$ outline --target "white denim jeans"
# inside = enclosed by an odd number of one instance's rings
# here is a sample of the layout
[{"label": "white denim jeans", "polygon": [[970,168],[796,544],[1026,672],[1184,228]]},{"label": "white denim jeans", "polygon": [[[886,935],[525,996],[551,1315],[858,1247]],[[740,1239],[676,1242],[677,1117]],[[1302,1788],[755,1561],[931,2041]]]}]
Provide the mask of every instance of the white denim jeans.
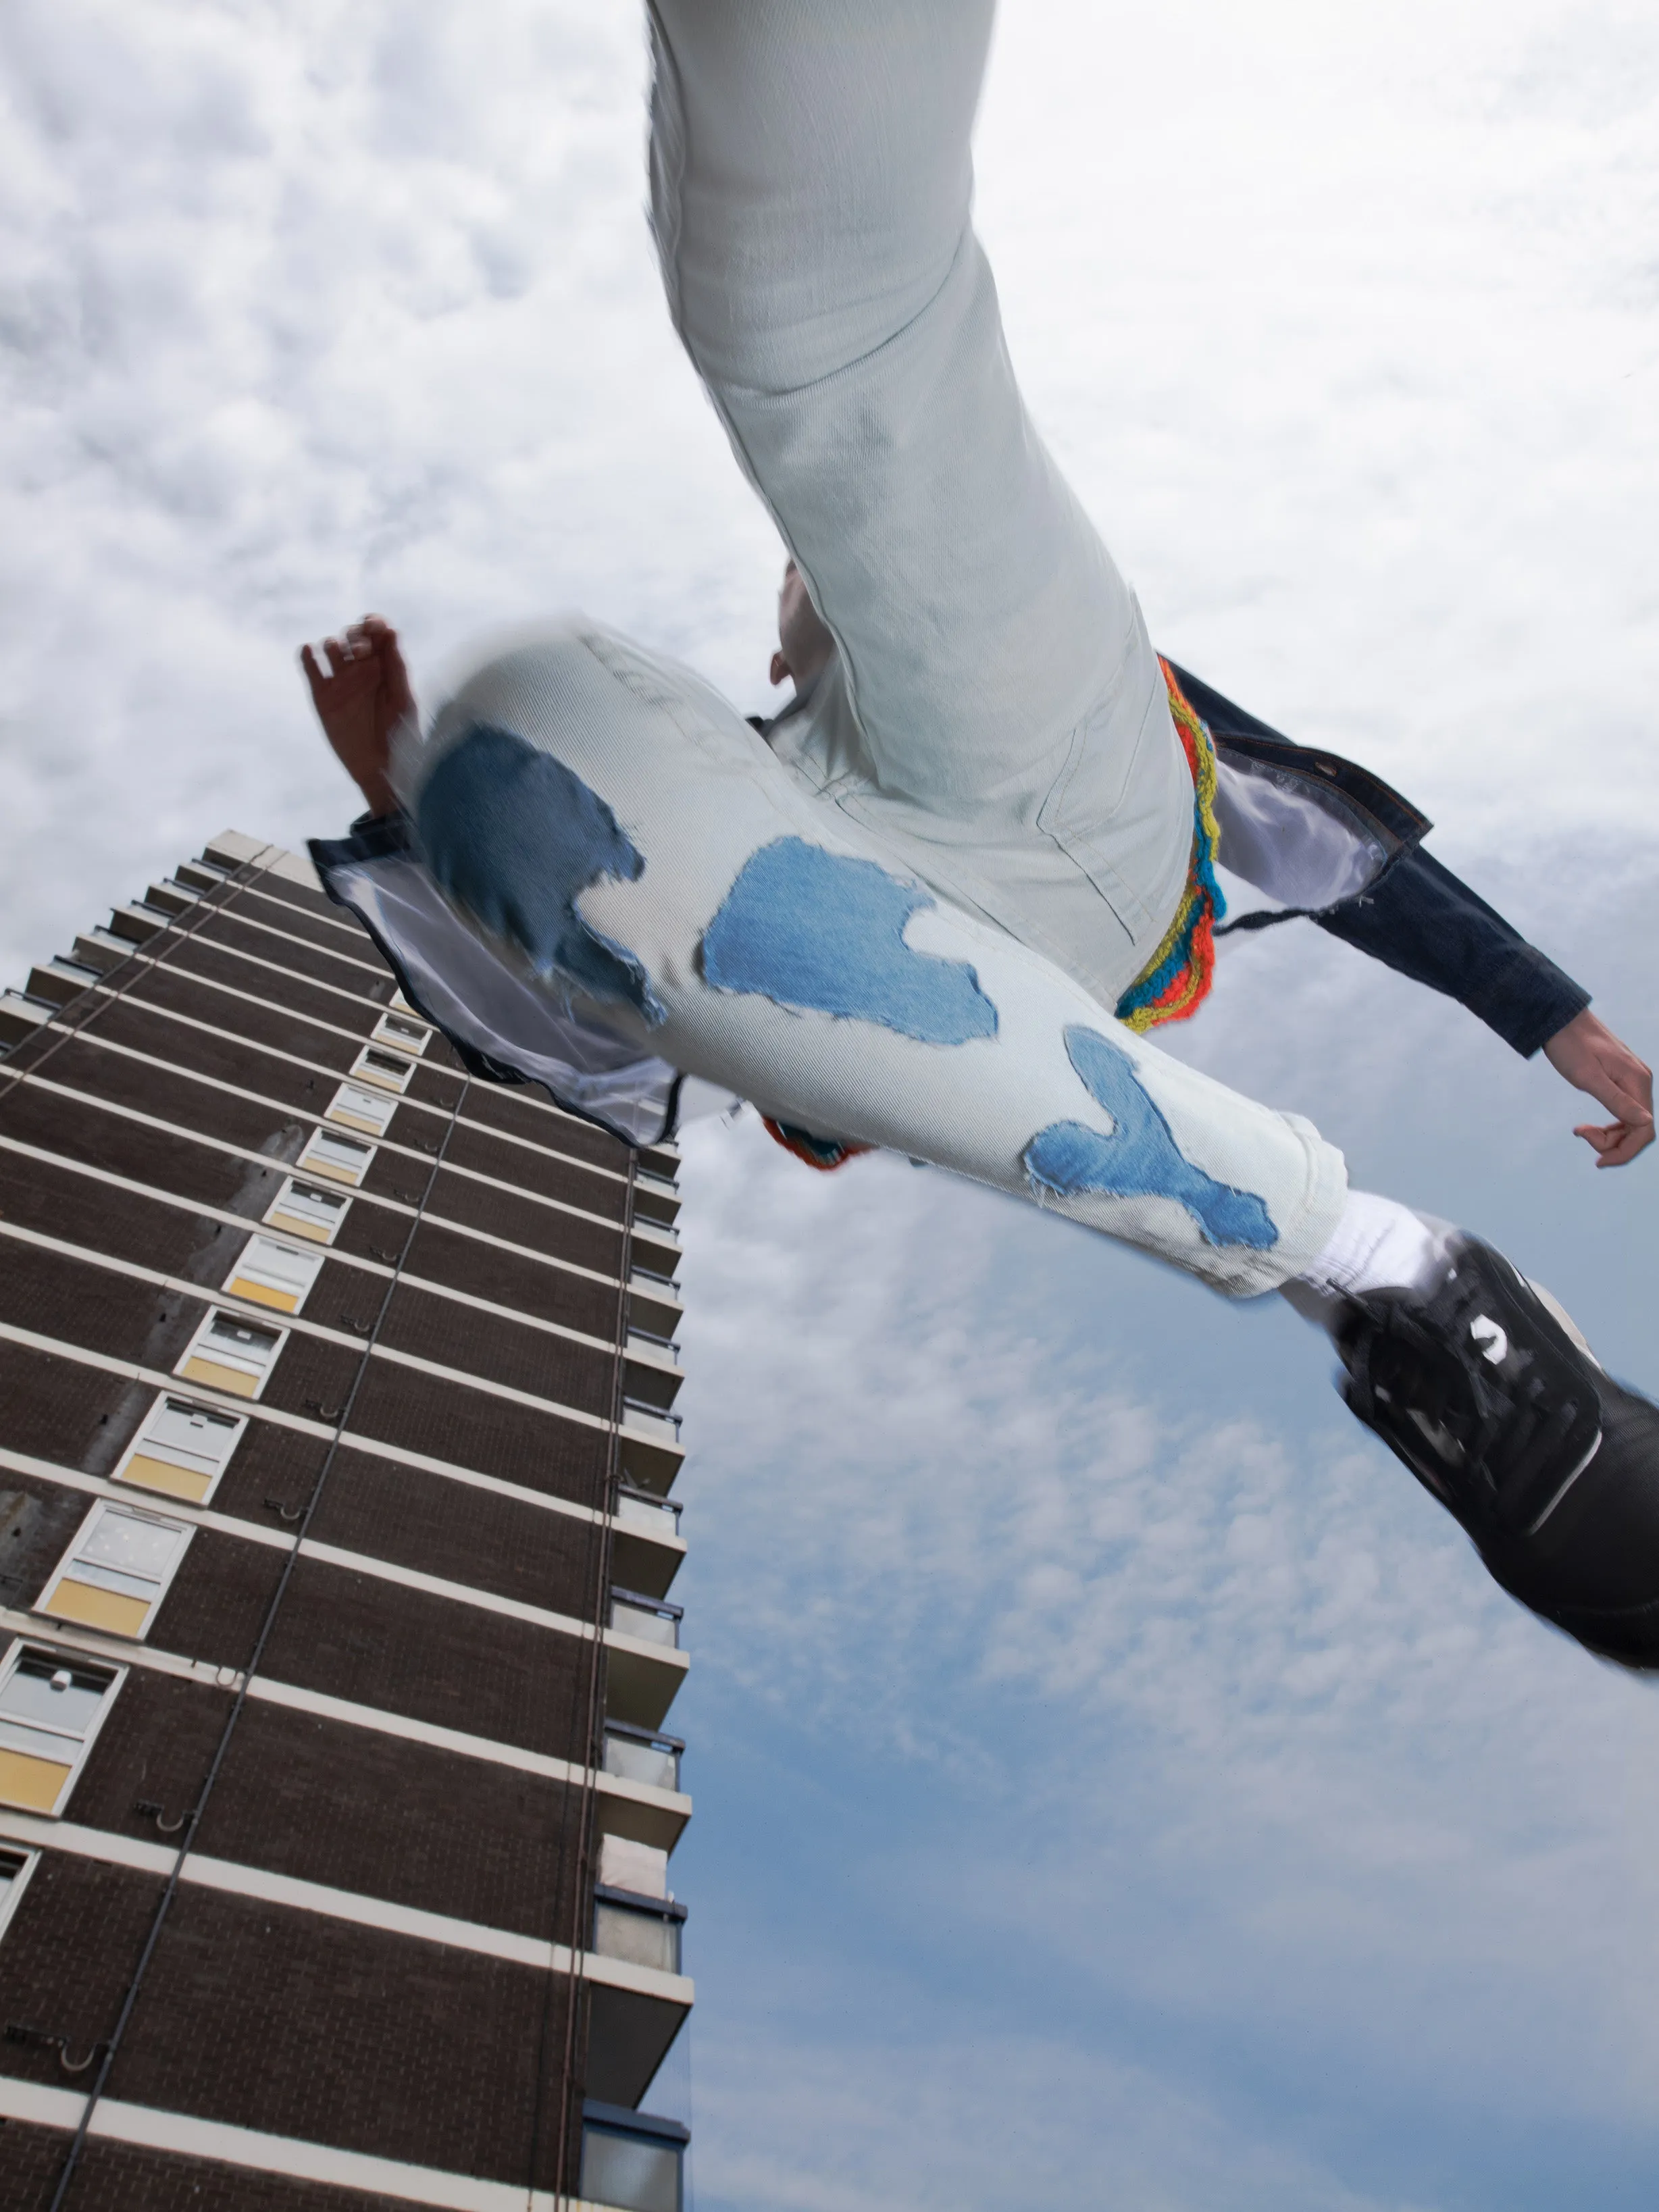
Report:
[{"label": "white denim jeans", "polygon": [[1341,1158],[1305,1122],[1248,1101],[1121,1028],[1110,1010],[1154,951],[1182,895],[1193,837],[1193,789],[1139,608],[1025,415],[1005,348],[992,276],[969,224],[969,136],[991,24],[988,0],[653,0],[652,212],[672,314],[745,471],[775,519],[838,647],[831,667],[766,741],[696,676],[578,617],[493,659],[459,688],[398,777],[434,880],[506,959],[646,1050],[818,1134],[890,1147],[1022,1195],[1157,1254],[1237,1294],[1267,1291],[1301,1271],[1329,1237],[1346,1190]]}]

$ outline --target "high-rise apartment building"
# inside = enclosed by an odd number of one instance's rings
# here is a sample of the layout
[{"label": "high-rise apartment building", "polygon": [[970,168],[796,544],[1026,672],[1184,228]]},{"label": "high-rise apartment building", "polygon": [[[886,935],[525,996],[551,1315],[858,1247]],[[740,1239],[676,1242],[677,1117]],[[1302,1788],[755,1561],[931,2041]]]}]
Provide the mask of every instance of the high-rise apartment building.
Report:
[{"label": "high-rise apartment building", "polygon": [[690,1813],[668,1716],[685,1666],[671,1591],[678,1564],[674,1152],[632,1150],[534,1091],[471,1079],[304,860],[230,833],[0,1000],[0,2208],[18,2212],[385,2212],[410,2204],[501,2212],[583,2203],[678,2212],[684,2127],[641,2108],[691,2002],[668,1860]]}]

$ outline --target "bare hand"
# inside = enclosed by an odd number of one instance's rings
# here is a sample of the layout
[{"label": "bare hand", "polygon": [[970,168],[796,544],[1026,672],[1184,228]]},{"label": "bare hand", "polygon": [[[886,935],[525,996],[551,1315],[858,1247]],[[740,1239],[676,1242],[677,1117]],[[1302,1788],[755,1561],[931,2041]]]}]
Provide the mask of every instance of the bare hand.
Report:
[{"label": "bare hand", "polygon": [[1573,1131],[1596,1152],[1598,1169],[1626,1164],[1655,1140],[1653,1073],[1587,1007],[1547,1042],[1543,1050],[1551,1063],[1567,1081],[1591,1096],[1617,1118],[1609,1125],[1579,1124]]},{"label": "bare hand", "polygon": [[325,670],[308,643],[301,648],[300,658],[309,684],[313,701],[331,745],[375,815],[395,812],[398,803],[388,778],[391,735],[399,723],[416,712],[414,698],[394,629],[380,617],[370,615],[349,628],[343,639],[331,637],[325,642]]}]

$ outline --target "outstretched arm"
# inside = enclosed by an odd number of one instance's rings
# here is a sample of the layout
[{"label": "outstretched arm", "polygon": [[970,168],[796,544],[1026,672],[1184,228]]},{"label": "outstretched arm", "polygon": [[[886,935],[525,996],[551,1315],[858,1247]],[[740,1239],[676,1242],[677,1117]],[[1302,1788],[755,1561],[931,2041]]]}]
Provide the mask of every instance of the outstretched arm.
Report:
[{"label": "outstretched arm", "polygon": [[343,638],[327,638],[320,658],[307,643],[299,656],[309,684],[313,701],[331,746],[362,793],[371,812],[378,816],[394,812],[398,805],[389,781],[390,746],[393,730],[416,713],[415,700],[395,631],[382,617],[370,614],[347,629]]},{"label": "outstretched arm", "polygon": [[1589,1008],[1589,994],[1433,856],[1419,847],[1406,854],[1365,893],[1314,918],[1322,928],[1402,973],[1457,999],[1526,1057],[1540,1050],[1566,1080],[1592,1097],[1615,1118],[1607,1125],[1580,1124],[1574,1131],[1593,1148],[1598,1167],[1626,1164],[1655,1140],[1652,1072]]}]

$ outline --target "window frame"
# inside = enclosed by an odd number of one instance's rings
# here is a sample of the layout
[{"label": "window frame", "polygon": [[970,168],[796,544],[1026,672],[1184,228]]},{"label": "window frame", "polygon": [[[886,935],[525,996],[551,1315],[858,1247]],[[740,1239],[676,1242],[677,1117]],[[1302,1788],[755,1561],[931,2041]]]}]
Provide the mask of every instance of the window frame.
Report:
[{"label": "window frame", "polygon": [[[348,1078],[342,1081],[324,1115],[325,1121],[333,1121],[354,1133],[368,1134],[378,1139],[385,1138],[395,1113],[397,1101],[389,1090],[378,1091]],[[354,1113],[351,1100],[366,1100],[378,1120],[360,1112]]]},{"label": "window frame", "polygon": [[[29,1609],[40,1618],[64,1626],[141,1643],[145,1640],[179,1570],[197,1532],[197,1524],[149,1510],[125,1498],[96,1498],[55,1566],[49,1571],[41,1591]],[[100,1522],[106,1517],[121,1516],[164,1527],[180,1536],[167,1569],[158,1580],[155,1596],[148,1601],[143,1620],[136,1629],[122,1629],[79,1614],[53,1611],[46,1601],[62,1583]],[[82,1583],[82,1587],[97,1589],[100,1584]],[[148,1580],[149,1577],[133,1576],[130,1579]],[[125,1593],[108,1592],[118,1597]]]},{"label": "window frame", "polygon": [[[112,1472],[111,1481],[123,1483],[137,1494],[173,1498],[176,1503],[204,1508],[215,1494],[250,1423],[249,1415],[230,1413],[218,1407],[196,1403],[183,1391],[161,1390],[155,1398]],[[142,1457],[153,1459],[161,1465],[174,1464],[161,1458],[158,1451],[144,1451],[149,1428],[169,1401],[183,1407],[212,1422],[229,1424],[234,1431],[215,1472],[199,1497],[183,1492],[166,1491],[155,1485],[132,1478],[125,1472],[132,1460]],[[191,1472],[180,1467],[181,1474]]]},{"label": "window frame", "polygon": [[[257,1232],[251,1235],[220,1286],[221,1291],[271,1313],[298,1314],[319,1278],[326,1255],[315,1242],[295,1243]],[[252,1269],[264,1266],[266,1273],[276,1274],[277,1270],[253,1256],[260,1245],[292,1256],[301,1262],[307,1277],[292,1305],[276,1304],[277,1297],[288,1295],[260,1282]],[[239,1278],[252,1285],[248,1288],[237,1287]]]},{"label": "window frame", "polygon": [[[423,1056],[433,1039],[434,1030],[411,1009],[406,1013],[401,1006],[388,1006],[380,1015],[370,1036],[371,1042],[385,1045],[391,1049],[405,1053],[416,1061]],[[398,1033],[400,1029],[411,1032],[419,1031],[419,1042],[406,1040]]]},{"label": "window frame", "polygon": [[[224,1395],[258,1401],[292,1332],[288,1328],[272,1326],[236,1310],[210,1304],[202,1320],[172,1370],[181,1382],[205,1390],[222,1390]],[[243,1393],[187,1373],[187,1363],[200,1352],[205,1361],[212,1358],[204,1348],[216,1321],[222,1319],[234,1326],[264,1330],[278,1339],[253,1389]]]},{"label": "window frame", "polygon": [[[28,1656],[50,1662],[54,1671],[76,1668],[109,1677],[97,1712],[85,1734],[76,1740],[64,1735],[61,1740],[79,1745],[52,1807],[46,1810],[0,1796],[0,1803],[43,1818],[59,1819],[85,1767],[86,1763],[131,1670],[128,1665],[58,1648],[19,1636],[0,1660],[0,1695]],[[25,1733],[34,1724],[9,1720],[0,1709],[0,1727],[14,1727]],[[0,1743],[0,1751],[11,1747]]]},{"label": "window frame", "polygon": [[[325,1176],[313,1179],[289,1174],[261,1218],[261,1224],[325,1249],[332,1247],[352,1204],[351,1197]],[[308,1197],[338,1201],[338,1213],[327,1228],[313,1234],[309,1229],[294,1225],[306,1218],[296,1212],[283,1218],[281,1211],[285,1202],[292,1204],[296,1198]]]},{"label": "window frame", "polygon": [[368,1042],[361,1048],[347,1075],[361,1085],[368,1085],[398,1098],[406,1095],[417,1065],[416,1060],[384,1047]]},{"label": "window frame", "polygon": [[0,1939],[2,1942],[42,1856],[40,1848],[19,1844],[0,1838],[0,1858],[14,1856],[21,1862],[21,1867],[0,1896]]},{"label": "window frame", "polygon": [[[295,1164],[295,1170],[353,1191],[361,1189],[374,1163],[379,1146],[356,1137],[345,1138],[340,1129],[329,1127],[325,1120],[313,1129]],[[310,1158],[314,1148],[331,1137],[339,1141],[361,1147],[366,1155],[362,1170],[355,1181],[349,1181],[343,1173],[331,1166],[320,1164]]]}]

